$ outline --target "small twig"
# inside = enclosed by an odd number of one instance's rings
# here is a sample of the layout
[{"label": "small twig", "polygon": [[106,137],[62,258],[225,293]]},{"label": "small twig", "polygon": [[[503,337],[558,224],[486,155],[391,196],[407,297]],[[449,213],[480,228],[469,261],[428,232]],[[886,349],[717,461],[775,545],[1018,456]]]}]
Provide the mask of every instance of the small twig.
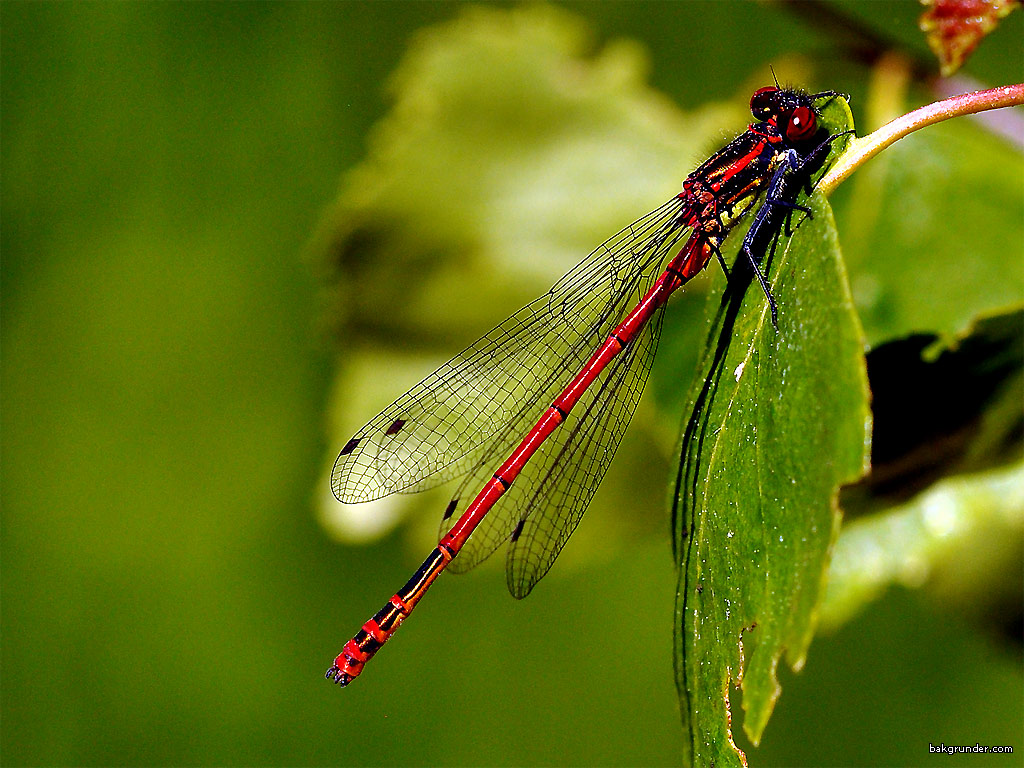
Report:
[{"label": "small twig", "polygon": [[850,141],[846,150],[819,184],[819,189],[827,196],[858,167],[882,150],[901,138],[923,127],[951,118],[999,108],[1024,104],[1024,84],[1018,84],[955,96],[923,107],[893,120],[871,134]]}]

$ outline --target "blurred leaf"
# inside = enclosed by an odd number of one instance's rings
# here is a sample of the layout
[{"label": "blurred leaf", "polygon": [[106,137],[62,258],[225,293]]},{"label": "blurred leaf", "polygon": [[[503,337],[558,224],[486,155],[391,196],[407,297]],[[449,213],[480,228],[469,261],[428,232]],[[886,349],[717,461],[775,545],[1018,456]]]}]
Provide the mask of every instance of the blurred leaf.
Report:
[{"label": "blurred leaf", "polygon": [[849,516],[852,507],[867,507],[903,501],[944,476],[976,471],[1020,459],[1024,430],[1024,308],[979,319],[969,331],[947,345],[933,334],[919,334],[881,345],[870,352],[867,359],[874,417],[871,474],[861,483],[844,492],[843,506]]},{"label": "blurred leaf", "polygon": [[591,34],[578,18],[555,8],[537,5],[514,9],[468,8],[455,20],[420,33],[390,82],[393,110],[372,132],[367,159],[348,174],[338,200],[322,227],[319,248],[331,265],[338,297],[337,316],[359,326],[412,339],[464,332],[466,325],[483,330],[530,299],[615,231],[675,193],[704,135],[743,118],[739,104],[693,116],[682,115],[668,100],[645,85],[647,61],[638,44],[618,40],[597,50]]},{"label": "blurred leaf", "polygon": [[[329,274],[333,296],[331,311],[345,354],[331,401],[335,449],[367,417],[448,356],[550,286],[558,276],[622,226],[677,193],[681,179],[709,133],[747,118],[742,100],[686,116],[644,83],[646,62],[638,45],[617,41],[598,50],[581,20],[550,6],[531,6],[514,9],[468,8],[455,20],[420,32],[389,85],[395,106],[373,131],[367,158],[347,175],[338,199],[324,220],[314,249]],[[366,519],[399,520],[410,506],[437,505],[437,497],[400,497],[379,508],[337,505],[324,482],[320,517],[336,536],[350,540],[382,531]]]},{"label": "blurred leaf", "polygon": [[873,345],[920,331],[952,337],[976,317],[1024,302],[1024,197],[1021,193],[1024,157],[1018,149],[982,130],[967,120],[956,120],[927,128],[894,144],[858,172],[834,200],[853,292],[868,341]]},{"label": "blurred leaf", "polygon": [[[1012,467],[944,480],[906,504],[882,514],[856,520],[844,526],[836,547],[822,612],[823,625],[833,627],[849,620],[869,602],[879,597],[891,583],[917,588],[927,581],[944,582],[943,592],[958,595],[956,610],[963,614],[967,608],[1004,602],[1020,607],[1020,549],[1024,536],[1024,463]],[[951,600],[943,601],[946,608],[955,607]]]},{"label": "blurred leaf", "polygon": [[926,33],[929,46],[939,60],[942,75],[947,78],[956,72],[979,44],[982,39],[996,28],[1000,20],[1020,6],[1020,0],[921,0],[927,9],[922,15],[919,22],[920,29]]},{"label": "blurred leaf", "polygon": [[792,666],[801,667],[811,637],[830,549],[838,531],[838,486],[856,479],[866,470],[870,420],[862,335],[848,288],[831,211],[820,196],[811,197],[814,218],[803,223],[792,238],[781,242],[772,267],[774,292],[779,304],[779,330],[772,328],[764,297],[758,289],[736,292],[734,280],[722,301],[709,300],[710,344],[691,393],[692,413],[684,432],[675,521],[675,542],[680,563],[676,631],[677,682],[692,764],[738,765],[746,762],[731,736],[730,687],[743,685],[744,730],[756,745],[780,691],[774,672],[784,650]]}]

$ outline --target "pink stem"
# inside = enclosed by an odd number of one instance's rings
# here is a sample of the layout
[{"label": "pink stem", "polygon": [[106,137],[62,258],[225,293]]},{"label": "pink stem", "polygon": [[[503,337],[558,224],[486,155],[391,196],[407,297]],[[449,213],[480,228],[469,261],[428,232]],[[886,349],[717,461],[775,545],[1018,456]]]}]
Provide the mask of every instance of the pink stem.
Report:
[{"label": "pink stem", "polygon": [[963,94],[924,106],[892,121],[867,136],[854,139],[819,184],[819,188],[826,196],[858,167],[879,152],[903,137],[923,127],[954,117],[972,114],[983,111],[1024,104],[1024,84],[1016,84],[987,90]]}]

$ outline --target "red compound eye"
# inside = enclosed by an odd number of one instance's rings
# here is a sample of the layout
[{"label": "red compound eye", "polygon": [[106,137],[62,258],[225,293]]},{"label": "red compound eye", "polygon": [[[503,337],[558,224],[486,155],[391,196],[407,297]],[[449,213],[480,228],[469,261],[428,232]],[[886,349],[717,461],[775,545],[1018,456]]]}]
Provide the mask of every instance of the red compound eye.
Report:
[{"label": "red compound eye", "polygon": [[786,124],[785,131],[786,138],[791,141],[800,141],[810,138],[815,132],[817,127],[815,114],[810,108],[803,106],[799,106],[792,111]]},{"label": "red compound eye", "polygon": [[776,96],[779,90],[777,87],[770,86],[756,90],[752,96],[750,102],[750,107],[752,115],[759,120],[766,120],[777,110],[778,104],[778,100]]}]

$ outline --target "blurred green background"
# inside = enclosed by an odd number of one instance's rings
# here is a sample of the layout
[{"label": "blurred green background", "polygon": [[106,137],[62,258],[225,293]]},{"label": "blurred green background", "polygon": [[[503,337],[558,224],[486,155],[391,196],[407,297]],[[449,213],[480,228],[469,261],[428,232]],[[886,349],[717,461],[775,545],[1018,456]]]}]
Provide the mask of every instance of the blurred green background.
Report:
[{"label": "blurred green background", "polygon": [[[314,4],[1,4],[2,107],[2,709],[1,760],[7,765],[677,765],[680,733],[671,662],[674,581],[661,479],[637,494],[633,477],[669,478],[666,455],[644,462],[645,434],[627,437],[622,456],[568,553],[527,602],[507,600],[500,566],[443,581],[398,638],[350,690],[325,683],[322,674],[343,643],[421,561],[435,517],[364,546],[338,544],[318,522],[324,473],[349,432],[431,368],[403,369],[374,402],[327,416],[337,356],[313,241],[345,171],[363,159],[369,129],[389,108],[383,85],[420,29],[460,15],[461,3]],[[800,676],[780,669],[784,691],[754,765],[960,764],[944,756],[928,756],[928,743],[1014,743],[1018,754],[997,764],[1020,764],[1021,650],[915,593],[896,589],[840,630],[816,639]],[[684,109],[735,97],[766,69],[797,52],[827,60],[833,43],[822,29],[775,6],[726,2],[564,4],[587,20],[599,43],[621,37],[639,40],[651,58],[650,83]],[[991,84],[1021,79],[1019,17],[972,60],[971,74]],[[847,8],[917,48],[914,3],[875,3]],[[817,67],[823,85],[864,93],[865,69],[840,59]],[[616,523],[632,494],[642,498],[641,520]],[[704,150],[719,144],[733,124],[713,128]],[[562,267],[532,285],[511,290],[539,294]],[[449,353],[475,337],[466,331],[445,341]],[[679,158],[679,178],[702,154]],[[678,363],[659,361],[664,382]],[[607,221],[606,235],[629,220]],[[675,191],[653,189],[655,203]]]}]

